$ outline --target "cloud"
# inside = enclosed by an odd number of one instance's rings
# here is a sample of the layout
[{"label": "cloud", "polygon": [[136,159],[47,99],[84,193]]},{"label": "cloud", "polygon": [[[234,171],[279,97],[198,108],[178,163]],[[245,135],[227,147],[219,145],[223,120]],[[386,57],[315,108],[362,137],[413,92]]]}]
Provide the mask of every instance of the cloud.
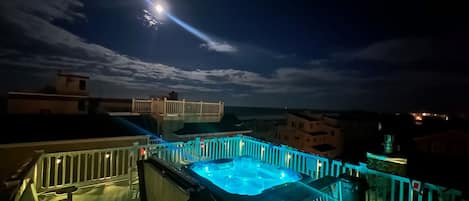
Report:
[{"label": "cloud", "polygon": [[[239,94],[238,97],[255,97],[263,100],[274,101],[278,98],[296,100],[295,95],[311,97],[311,101],[318,101],[317,97],[321,97],[328,102],[340,100],[368,97],[369,93],[377,91],[385,96],[392,94],[399,95],[398,90],[406,89],[415,90],[422,86],[436,86],[442,83],[449,84],[467,84],[463,75],[448,74],[442,75],[431,72],[394,70],[390,72],[373,74],[355,70],[346,64],[338,63],[331,58],[313,60],[309,65],[301,67],[281,67],[266,73],[262,73],[249,70],[241,70],[236,67],[219,66],[200,70],[193,68],[185,68],[154,62],[149,62],[122,54],[101,45],[95,44],[64,29],[54,24],[55,20],[64,20],[71,23],[87,18],[79,9],[84,5],[77,1],[69,1],[49,0],[40,3],[25,1],[9,1],[0,7],[0,20],[7,22],[11,27],[5,31],[22,38],[11,42],[8,47],[0,47],[0,61],[2,68],[11,67],[42,69],[53,71],[57,69],[63,69],[67,71],[86,73],[90,75],[92,80],[108,83],[121,91],[126,89],[151,92],[167,90],[190,92],[194,94],[208,93],[213,94]],[[428,57],[428,52],[420,53],[421,57],[401,57],[402,48],[411,45],[420,47],[406,53],[411,54],[418,49],[427,47],[428,40],[395,40],[376,43],[348,54],[354,60],[397,62],[409,62]],[[227,43],[208,43],[201,46],[212,51],[234,53],[239,49]],[[41,48],[25,48],[24,43]]]},{"label": "cloud", "polygon": [[155,29],[158,29],[158,25],[162,24],[161,23],[161,21],[154,15],[149,11],[144,9],[141,17],[138,18],[143,22],[144,26],[149,27],[151,27]]},{"label": "cloud", "polygon": [[373,61],[395,63],[406,63],[426,61],[446,61],[457,60],[459,61],[466,60],[466,54],[469,50],[468,44],[469,46],[468,40],[463,37],[457,36],[440,36],[436,37],[405,38],[376,42],[364,48],[357,50],[346,55],[350,60]]},{"label": "cloud", "polygon": [[308,64],[310,65],[317,66],[321,66],[328,62],[328,59],[313,59],[309,61]]},{"label": "cloud", "polygon": [[229,53],[233,53],[238,51],[238,49],[236,47],[229,44],[225,42],[221,42],[212,41],[205,43],[201,44],[201,47],[206,48],[209,50],[218,52]]}]

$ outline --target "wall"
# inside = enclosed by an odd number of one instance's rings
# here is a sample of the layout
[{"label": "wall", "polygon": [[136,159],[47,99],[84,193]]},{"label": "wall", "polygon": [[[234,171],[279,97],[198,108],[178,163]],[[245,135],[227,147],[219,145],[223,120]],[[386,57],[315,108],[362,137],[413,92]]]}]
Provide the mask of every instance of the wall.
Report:
[{"label": "wall", "polygon": [[[279,126],[279,139],[280,143],[285,144],[306,152],[311,153],[317,154],[334,158],[342,153],[343,149],[342,136],[339,129],[335,128],[329,128],[325,134],[314,135],[306,132],[302,130],[293,128],[289,126]],[[320,152],[312,147],[321,144],[329,144],[336,147],[336,149],[323,152]],[[331,131],[335,131],[332,136]]]},{"label": "wall", "polygon": [[[57,94],[82,95],[88,95],[88,78],[79,76],[62,75],[58,74],[56,79],[56,90]],[[80,89],[80,81],[84,81],[85,83],[85,89]]]},{"label": "wall", "polygon": [[98,101],[99,109],[100,109],[107,112],[131,112],[132,103],[130,99],[128,100],[115,100],[103,99]]},{"label": "wall", "polygon": [[87,112],[86,107],[86,102],[84,111],[79,111],[79,99],[71,100],[67,100],[53,99],[49,100],[45,99],[33,99],[35,98],[27,99],[21,99],[9,98],[8,103],[8,113],[13,114],[27,114],[25,113],[34,114],[38,114],[42,112],[44,113],[59,114],[82,114]]}]

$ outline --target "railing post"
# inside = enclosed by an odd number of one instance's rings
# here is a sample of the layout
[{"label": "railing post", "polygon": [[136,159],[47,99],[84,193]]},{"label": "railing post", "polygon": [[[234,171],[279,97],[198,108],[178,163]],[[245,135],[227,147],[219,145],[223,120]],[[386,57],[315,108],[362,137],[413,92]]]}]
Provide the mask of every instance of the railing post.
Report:
[{"label": "railing post", "polygon": [[164,97],[163,102],[163,114],[165,117],[166,113],[166,109],[167,104],[166,100],[167,102],[167,97]]},{"label": "railing post", "polygon": [[220,116],[222,113],[223,108],[222,110],[223,107],[223,104],[220,100],[218,106],[218,115]]},{"label": "railing post", "polygon": [[131,112],[135,112],[135,98],[132,98],[132,101]]},{"label": "railing post", "polygon": [[150,107],[150,113],[153,113],[153,108],[154,110],[153,106],[154,98],[151,98]]},{"label": "railing post", "polygon": [[200,101],[200,111],[199,115],[202,116],[203,108],[203,103],[204,102]]},{"label": "railing post", "polygon": [[182,99],[182,116],[184,116],[185,110],[185,99]]}]

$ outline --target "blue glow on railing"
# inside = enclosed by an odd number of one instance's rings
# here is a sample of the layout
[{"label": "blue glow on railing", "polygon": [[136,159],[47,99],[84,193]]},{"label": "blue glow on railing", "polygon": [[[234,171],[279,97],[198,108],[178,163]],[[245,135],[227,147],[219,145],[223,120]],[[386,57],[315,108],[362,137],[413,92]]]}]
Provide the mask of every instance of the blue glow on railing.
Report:
[{"label": "blue glow on railing", "polygon": [[119,121],[119,122],[128,127],[134,129],[140,133],[140,134],[148,136],[152,139],[156,140],[158,143],[162,144],[167,147],[171,150],[182,150],[182,152],[181,152],[184,156],[185,157],[190,160],[194,160],[193,156],[188,153],[185,152],[185,150],[175,146],[173,143],[165,141],[165,140],[160,137],[156,134],[149,131],[121,117],[115,117],[115,120]]}]

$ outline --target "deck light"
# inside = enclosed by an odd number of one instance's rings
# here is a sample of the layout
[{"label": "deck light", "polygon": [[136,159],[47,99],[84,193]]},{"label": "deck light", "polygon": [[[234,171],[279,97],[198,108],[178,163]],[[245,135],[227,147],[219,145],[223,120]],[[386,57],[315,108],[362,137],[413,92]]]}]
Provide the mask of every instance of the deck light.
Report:
[{"label": "deck light", "polygon": [[59,158],[57,158],[56,161],[57,164],[60,164],[62,160]]},{"label": "deck light", "polygon": [[109,152],[108,154],[107,152],[105,155],[105,158],[109,158],[110,156]]}]

